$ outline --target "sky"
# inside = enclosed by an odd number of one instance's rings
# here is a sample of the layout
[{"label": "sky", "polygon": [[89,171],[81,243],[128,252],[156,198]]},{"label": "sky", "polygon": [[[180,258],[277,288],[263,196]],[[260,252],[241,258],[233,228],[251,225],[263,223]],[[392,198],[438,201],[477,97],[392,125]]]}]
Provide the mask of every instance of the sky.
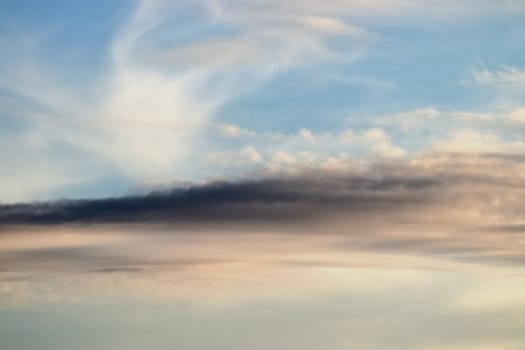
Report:
[{"label": "sky", "polygon": [[292,171],[306,166],[399,158],[400,162],[430,152],[520,152],[524,119],[522,102],[524,97],[523,24],[524,4],[520,1],[426,1],[394,0],[373,2],[354,0],[332,2],[294,1],[284,4],[274,1],[91,1],[83,5],[73,1],[5,1],[1,3],[0,44],[3,53],[0,63],[0,108],[2,164],[0,200],[3,204],[39,200],[119,196],[174,184],[236,178],[268,171]]},{"label": "sky", "polygon": [[91,0],[0,0],[0,332],[0,348],[58,350],[212,349],[403,350],[525,349],[525,186],[525,2],[518,0],[323,0]]}]

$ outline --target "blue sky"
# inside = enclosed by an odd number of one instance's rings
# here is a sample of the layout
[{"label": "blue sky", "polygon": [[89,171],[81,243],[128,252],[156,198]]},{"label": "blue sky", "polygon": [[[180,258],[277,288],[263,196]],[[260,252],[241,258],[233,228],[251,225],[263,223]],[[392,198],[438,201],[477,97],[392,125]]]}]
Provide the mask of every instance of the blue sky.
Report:
[{"label": "blue sky", "polygon": [[0,202],[9,202],[74,197],[112,196],[183,181],[204,181],[208,179],[238,177],[254,171],[285,170],[336,160],[347,162],[412,157],[432,151],[474,151],[515,150],[519,145],[525,82],[525,8],[521,1],[468,1],[422,2],[406,0],[367,2],[352,0],[326,4],[317,0],[281,3],[271,0],[243,1],[111,1],[2,1],[0,17],[0,120],[2,181],[8,185],[0,193]]}]

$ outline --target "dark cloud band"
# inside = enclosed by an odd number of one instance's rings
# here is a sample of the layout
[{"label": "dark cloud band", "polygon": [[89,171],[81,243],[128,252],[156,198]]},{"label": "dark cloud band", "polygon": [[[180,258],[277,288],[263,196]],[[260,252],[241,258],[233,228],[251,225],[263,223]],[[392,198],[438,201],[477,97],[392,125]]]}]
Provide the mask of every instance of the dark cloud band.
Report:
[{"label": "dark cloud band", "polygon": [[36,224],[164,222],[282,220],[290,220],[316,217],[332,211],[382,211],[420,203],[425,200],[424,196],[414,196],[413,193],[421,192],[441,185],[440,180],[426,177],[405,178],[388,176],[375,179],[345,175],[326,174],[319,177],[304,176],[264,179],[236,182],[218,182],[202,185],[151,193],[146,195],[92,200],[67,200],[45,203],[6,205],[0,207],[0,224]]}]

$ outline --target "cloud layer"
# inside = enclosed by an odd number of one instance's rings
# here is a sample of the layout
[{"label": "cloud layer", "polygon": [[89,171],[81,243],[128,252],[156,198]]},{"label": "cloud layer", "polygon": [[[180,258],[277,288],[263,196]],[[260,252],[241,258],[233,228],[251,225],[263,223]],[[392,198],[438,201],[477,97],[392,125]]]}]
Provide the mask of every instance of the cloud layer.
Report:
[{"label": "cloud layer", "polygon": [[260,174],[249,179],[193,185],[128,197],[93,200],[79,200],[29,204],[7,205],[0,207],[1,230],[6,233],[28,226],[86,224],[114,224],[118,226],[140,225],[170,229],[176,234],[180,230],[207,231],[213,227],[248,233],[254,231],[294,232],[298,230],[305,234],[335,234],[347,242],[341,245],[356,250],[408,253],[424,256],[440,256],[454,260],[520,264],[525,260],[525,250],[519,238],[524,232],[525,207],[521,203],[523,160],[520,154],[434,154],[414,159],[386,162],[334,171],[316,168],[304,168],[293,174]]}]

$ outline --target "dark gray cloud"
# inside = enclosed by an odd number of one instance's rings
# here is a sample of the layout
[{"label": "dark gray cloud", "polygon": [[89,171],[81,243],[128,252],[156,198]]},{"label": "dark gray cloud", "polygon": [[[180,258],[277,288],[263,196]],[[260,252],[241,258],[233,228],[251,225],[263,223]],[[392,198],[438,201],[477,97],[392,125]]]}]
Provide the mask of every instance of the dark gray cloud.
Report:
[{"label": "dark gray cloud", "polygon": [[143,224],[176,225],[235,225],[247,223],[260,225],[291,224],[322,222],[336,218],[352,222],[351,228],[359,227],[363,231],[377,231],[374,227],[380,221],[394,226],[424,223],[430,229],[446,226],[452,221],[464,225],[455,229],[484,232],[497,230],[501,233],[520,232],[525,210],[519,198],[525,194],[522,164],[513,155],[497,154],[474,155],[458,154],[437,154],[403,161],[374,163],[365,170],[330,171],[315,169],[303,169],[294,175],[258,175],[250,179],[231,181],[221,181],[154,191],[144,195],[86,200],[63,200],[52,202],[17,204],[0,206],[0,231],[13,232],[18,227],[26,225]]},{"label": "dark gray cloud", "polygon": [[443,185],[437,178],[415,176],[411,177],[383,176],[376,178],[349,175],[322,174],[316,177],[307,175],[303,176],[261,179],[248,181],[228,182],[219,182],[155,192],[142,196],[135,196],[90,200],[64,200],[55,202],[8,205],[0,206],[0,224],[44,224],[89,223],[176,222],[239,221],[270,220],[274,221],[316,218],[333,210],[340,211],[384,211],[411,205],[421,204],[428,198],[413,194]]}]

